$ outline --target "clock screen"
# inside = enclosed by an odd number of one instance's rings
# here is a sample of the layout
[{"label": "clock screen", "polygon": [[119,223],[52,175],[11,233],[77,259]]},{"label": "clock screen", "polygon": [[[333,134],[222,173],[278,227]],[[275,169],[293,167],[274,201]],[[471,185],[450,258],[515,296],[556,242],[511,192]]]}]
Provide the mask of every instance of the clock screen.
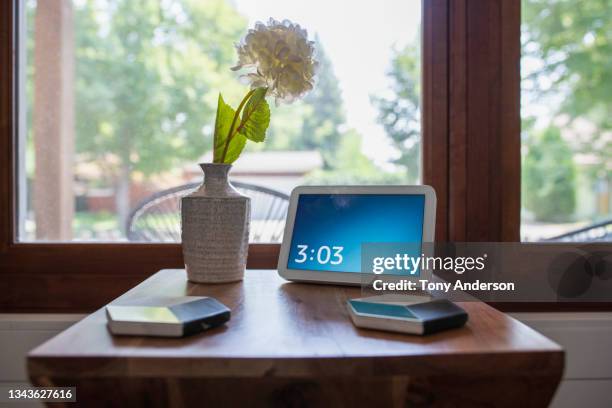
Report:
[{"label": "clock screen", "polygon": [[291,269],[314,270],[329,272],[361,272],[361,243],[422,243],[425,196],[420,194],[411,195],[389,194],[301,194],[298,199],[291,245],[287,267]]}]

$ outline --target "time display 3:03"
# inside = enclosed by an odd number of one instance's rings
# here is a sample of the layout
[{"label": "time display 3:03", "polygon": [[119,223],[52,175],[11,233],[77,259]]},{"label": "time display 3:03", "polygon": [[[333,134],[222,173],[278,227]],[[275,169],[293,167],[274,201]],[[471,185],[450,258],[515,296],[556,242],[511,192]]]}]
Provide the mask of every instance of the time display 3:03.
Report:
[{"label": "time display 3:03", "polygon": [[296,258],[293,260],[297,263],[303,263],[309,260],[318,262],[319,264],[326,265],[324,264],[338,265],[343,262],[342,252],[345,248],[341,246],[328,246],[324,245],[317,248],[311,248],[307,245],[301,244],[296,245],[298,252]]}]

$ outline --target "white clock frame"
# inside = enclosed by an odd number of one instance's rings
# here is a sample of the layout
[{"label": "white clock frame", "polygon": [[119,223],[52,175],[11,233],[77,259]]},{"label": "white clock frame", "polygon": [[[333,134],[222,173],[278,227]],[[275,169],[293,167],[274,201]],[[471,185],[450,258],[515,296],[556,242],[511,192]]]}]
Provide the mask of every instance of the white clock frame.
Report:
[{"label": "white clock frame", "polygon": [[[378,275],[355,272],[329,272],[313,270],[291,269],[287,267],[290,250],[297,207],[300,195],[305,194],[352,194],[375,195],[423,195],[425,199],[423,221],[422,243],[433,243],[435,230],[436,198],[435,190],[431,186],[425,185],[402,185],[400,186],[300,186],[295,188],[291,194],[284,234],[277,267],[279,275],[285,279],[291,281],[328,284],[361,285],[372,279],[382,279],[387,281],[431,279],[431,271],[422,269],[419,276],[391,275]],[[423,256],[432,256],[429,252],[433,245],[423,245]]]}]

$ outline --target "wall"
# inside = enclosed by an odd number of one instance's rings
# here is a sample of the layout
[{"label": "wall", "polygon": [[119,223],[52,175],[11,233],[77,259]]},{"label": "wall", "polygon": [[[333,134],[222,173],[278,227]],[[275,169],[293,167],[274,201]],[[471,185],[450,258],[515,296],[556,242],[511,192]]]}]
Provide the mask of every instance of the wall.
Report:
[{"label": "wall", "polygon": [[[25,363],[25,356],[27,352],[68,327],[84,316],[80,315],[56,314],[49,315],[28,314],[0,314],[0,385],[22,385],[28,381]],[[19,407],[40,407],[43,405],[36,403],[21,403],[14,406]]]},{"label": "wall", "polygon": [[513,316],[560,344],[566,350],[566,361],[564,378],[551,405],[556,408],[593,407],[612,407],[612,313],[518,313]]},{"label": "wall", "polygon": [[[554,408],[585,407],[612,407],[612,313],[516,313],[515,317],[562,345],[566,351],[566,365],[564,378],[552,404]],[[28,351],[80,319],[82,315],[34,315],[0,314],[0,385],[13,384],[17,385],[27,382],[24,357]]]}]

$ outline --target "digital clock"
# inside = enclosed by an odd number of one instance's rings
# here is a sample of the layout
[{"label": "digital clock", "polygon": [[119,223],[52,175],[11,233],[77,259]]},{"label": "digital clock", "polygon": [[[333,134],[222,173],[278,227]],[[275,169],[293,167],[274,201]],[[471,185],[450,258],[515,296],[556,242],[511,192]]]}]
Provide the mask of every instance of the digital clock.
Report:
[{"label": "digital clock", "polygon": [[300,244],[296,245],[297,252],[294,262],[300,264],[309,260],[311,261],[315,261],[319,264],[324,265],[328,264],[335,265],[340,265],[343,261],[342,251],[344,250],[344,246],[331,246],[323,245],[316,248],[309,248],[309,246],[304,244]]},{"label": "digital clock", "polygon": [[[368,261],[373,251],[378,252],[379,244],[384,245],[383,254],[373,254],[384,257],[387,251],[400,245],[403,253],[421,255],[423,242],[433,242],[435,218],[435,192],[430,186],[300,186],[292,191],[278,264],[278,272],[283,278],[294,281],[342,283],[359,285],[372,274],[371,265]],[[385,279],[396,279],[391,273]]]},{"label": "digital clock", "polygon": [[361,273],[362,243],[416,243],[419,250],[423,237],[425,202],[425,194],[337,194],[301,194],[297,203],[290,244],[285,265],[290,269],[327,272]]}]

